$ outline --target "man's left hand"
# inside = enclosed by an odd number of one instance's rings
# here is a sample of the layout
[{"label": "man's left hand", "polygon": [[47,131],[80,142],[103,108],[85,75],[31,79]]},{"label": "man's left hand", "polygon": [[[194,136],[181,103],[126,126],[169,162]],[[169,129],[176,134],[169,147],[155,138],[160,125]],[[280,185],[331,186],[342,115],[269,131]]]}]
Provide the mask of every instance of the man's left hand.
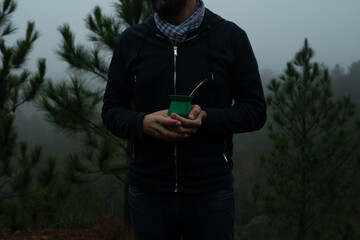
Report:
[{"label": "man's left hand", "polygon": [[206,122],[207,118],[207,114],[204,110],[203,111],[199,105],[193,105],[191,111],[188,116],[188,119],[184,118],[179,115],[175,113],[171,113],[171,118],[175,119],[181,122],[181,126],[178,127],[174,129],[180,133],[196,133],[200,127],[202,127]]}]

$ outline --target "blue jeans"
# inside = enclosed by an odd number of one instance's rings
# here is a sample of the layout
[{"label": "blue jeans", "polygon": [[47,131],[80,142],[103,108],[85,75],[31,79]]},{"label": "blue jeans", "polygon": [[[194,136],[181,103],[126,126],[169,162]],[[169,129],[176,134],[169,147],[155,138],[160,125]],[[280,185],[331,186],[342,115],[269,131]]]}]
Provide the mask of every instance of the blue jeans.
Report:
[{"label": "blue jeans", "polygon": [[234,198],[233,187],[223,190],[211,193],[197,194],[175,193],[159,193],[146,191],[130,186],[129,191],[129,199],[132,223],[136,240],[230,240],[234,240]]}]

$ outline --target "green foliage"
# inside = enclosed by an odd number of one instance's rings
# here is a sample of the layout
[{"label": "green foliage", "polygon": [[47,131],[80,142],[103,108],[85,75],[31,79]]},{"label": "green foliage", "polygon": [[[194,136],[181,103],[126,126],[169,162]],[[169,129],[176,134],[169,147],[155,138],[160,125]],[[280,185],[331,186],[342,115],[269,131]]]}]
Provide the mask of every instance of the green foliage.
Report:
[{"label": "green foliage", "polygon": [[15,111],[17,107],[26,102],[34,99],[45,79],[46,65],[44,59],[38,60],[38,72],[33,74],[24,68],[27,58],[31,51],[34,43],[39,38],[39,33],[35,29],[35,22],[28,22],[25,37],[22,39],[18,39],[13,46],[7,46],[5,37],[14,32],[16,29],[10,19],[17,6],[16,2],[12,0],[5,0],[1,2],[0,17],[0,32],[3,32],[0,36],[0,59],[1,63],[0,68],[0,115],[1,119],[3,116]]},{"label": "green foliage", "polygon": [[123,28],[123,24],[116,18],[109,16],[104,16],[100,7],[98,6],[94,8],[93,12],[86,17],[85,21],[86,27],[92,31],[88,37],[89,41],[96,43],[99,48],[104,47],[111,52],[115,48],[115,44],[118,37],[118,35],[113,33],[120,33]]},{"label": "green foliage", "polygon": [[37,168],[42,157],[41,154],[41,147],[36,147],[29,153],[27,149],[27,142],[20,142],[19,153],[16,159],[18,161],[14,161],[15,159],[11,158],[6,161],[2,162],[2,170],[0,190],[1,193],[0,198],[0,202],[7,199],[16,198],[21,198],[34,190],[33,178],[36,173]]},{"label": "green foliage", "polygon": [[0,119],[0,176],[5,175],[9,176],[10,175],[11,175],[10,163],[9,159],[14,155],[15,147],[16,145],[17,133],[16,129],[13,127],[14,117],[13,115],[8,115],[1,118]]},{"label": "green foliage", "polygon": [[92,74],[96,77],[106,81],[107,77],[107,65],[101,57],[100,48],[95,47],[93,48],[88,48],[81,44],[76,45],[74,33],[70,30],[70,26],[66,24],[57,28],[61,34],[63,38],[61,44],[59,44],[59,48],[56,52],[59,57],[64,61],[67,62],[70,70],[77,70],[81,72],[87,72]]},{"label": "green foliage", "polygon": [[354,100],[357,104],[357,109],[359,112],[360,108],[360,94],[358,90],[360,87],[360,61],[356,61],[351,64],[346,72],[345,71],[341,66],[337,64],[332,70],[331,73],[334,79],[334,84],[337,91],[336,90],[337,95],[351,95]]},{"label": "green foliage", "polygon": [[349,68],[349,75],[354,76],[355,76],[359,77],[360,75],[360,60],[358,61],[357,61],[351,64]]},{"label": "green foliage", "polygon": [[40,169],[39,170],[37,176],[37,181],[39,185],[39,189],[41,189],[45,188],[51,184],[56,180],[56,166],[57,160],[53,157],[49,157],[46,163],[47,164]]},{"label": "green foliage", "polygon": [[[17,5],[15,1],[9,0],[5,0],[1,2],[0,17],[0,29],[2,33],[0,40],[1,63],[0,70],[0,189],[1,193],[0,200],[24,195],[31,184],[30,180],[31,172],[31,168],[37,164],[41,156],[41,148],[35,148],[31,154],[27,156],[27,143],[20,143],[18,162],[21,167],[17,167],[11,162],[16,155],[17,137],[17,131],[13,125],[14,121],[14,117],[12,114],[21,104],[33,100],[45,80],[45,75],[46,69],[45,60],[42,59],[38,61],[38,72],[31,74],[27,69],[22,69],[31,50],[34,43],[39,35],[35,28],[35,24],[29,21],[24,39],[19,39],[14,46],[7,46],[5,38],[9,34],[14,32],[15,28],[10,19],[11,15],[16,9]],[[9,191],[9,184],[13,192]]]},{"label": "green foliage", "polygon": [[49,121],[68,133],[73,134],[81,132],[93,131],[102,131],[100,124],[100,121],[97,107],[101,101],[101,94],[99,90],[93,91],[86,86],[83,80],[73,77],[70,84],[63,82],[56,84],[48,82],[44,90],[44,94],[40,101],[41,108],[45,110],[47,119]]},{"label": "green foliage", "polygon": [[41,189],[15,201],[9,202],[3,202],[1,209],[0,220],[1,231],[4,236],[17,230],[26,228],[35,229],[52,227],[57,228],[90,227],[97,221],[96,211],[89,211],[89,209],[94,210],[97,206],[97,201],[104,201],[104,199],[98,200],[98,196],[94,196],[93,191],[90,187],[77,186],[69,184],[61,178],[61,175],[56,174],[56,179]]},{"label": "green foliage", "polygon": [[[71,154],[65,160],[65,171],[64,178],[66,182],[76,185],[97,182],[110,175],[126,186],[122,189],[127,192],[127,169],[129,164],[130,152],[128,144],[125,140],[114,137],[104,126],[100,117],[100,107],[106,81],[109,62],[113,53],[117,39],[126,27],[140,22],[148,16],[150,11],[145,0],[134,0],[130,1],[122,1],[114,4],[116,17],[104,15],[100,7],[96,6],[92,12],[84,20],[89,33],[88,38],[91,46],[75,42],[75,35],[67,24],[61,26],[57,29],[61,33],[62,39],[55,53],[68,64],[70,79],[56,84],[49,82],[45,87],[43,96],[39,101],[39,105],[45,112],[47,120],[60,130],[71,135],[83,136],[83,151]],[[125,226],[129,225],[129,214],[125,210]],[[123,209],[128,209],[125,205]]]},{"label": "green foliage", "polygon": [[2,205],[2,209],[0,217],[0,222],[3,229],[2,230],[4,233],[4,235],[17,230],[17,229],[21,229],[22,225],[20,220],[22,217],[20,212],[19,214],[19,206],[15,203],[3,203]]},{"label": "green foliage", "polygon": [[40,191],[38,187],[44,187],[51,182],[54,172],[56,160],[54,159],[49,160],[49,169],[40,169],[42,157],[42,148],[37,146],[29,150],[27,142],[18,142],[17,136],[18,134],[14,124],[14,113],[19,106],[27,102],[34,100],[40,91],[43,84],[46,80],[45,76],[46,72],[46,64],[44,59],[39,59],[37,65],[37,72],[33,73],[26,69],[25,65],[34,43],[39,38],[39,33],[35,29],[35,22],[28,22],[24,39],[19,39],[10,47],[6,42],[6,37],[15,32],[16,29],[11,20],[11,14],[16,10],[17,4],[14,0],[2,0],[0,4],[0,116],[0,219],[1,233],[7,233],[22,228],[26,226],[28,216],[23,204],[28,197],[38,191]]},{"label": "green foliage", "polygon": [[17,29],[9,19],[9,16],[15,11],[17,7],[17,3],[15,1],[9,0],[4,0],[6,1],[2,1],[0,7],[0,37],[3,37],[8,35],[12,33]]},{"label": "green foliage", "polygon": [[[336,222],[337,217],[341,215],[350,223],[355,223],[353,218],[348,214],[359,207],[354,194],[355,185],[353,180],[359,167],[354,157],[359,143],[359,137],[355,135],[351,123],[355,115],[356,107],[348,95],[338,99],[334,99],[331,80],[327,69],[323,69],[316,63],[311,63],[314,53],[305,39],[303,48],[296,54],[294,60],[288,63],[284,75],[280,76],[280,80],[274,79],[267,85],[271,93],[266,99],[271,109],[272,122],[268,125],[269,137],[273,142],[274,147],[267,156],[262,156],[261,160],[266,171],[267,186],[261,191],[261,204],[266,214],[274,218],[273,224],[278,227],[280,235],[285,239],[310,239],[314,236],[318,239],[325,239],[326,232],[319,233],[315,230]],[[343,239],[339,230],[331,239]],[[352,210],[348,209],[349,205],[356,207]]]},{"label": "green foliage", "polygon": [[251,240],[250,238],[246,236],[246,233],[245,235],[243,231],[239,226],[235,226],[234,237],[235,240]]},{"label": "green foliage", "polygon": [[115,3],[114,5],[116,9],[117,15],[120,20],[128,26],[136,25],[136,24],[140,23],[146,19],[151,13],[151,9],[150,9],[148,4],[148,0],[120,0],[119,3]]}]

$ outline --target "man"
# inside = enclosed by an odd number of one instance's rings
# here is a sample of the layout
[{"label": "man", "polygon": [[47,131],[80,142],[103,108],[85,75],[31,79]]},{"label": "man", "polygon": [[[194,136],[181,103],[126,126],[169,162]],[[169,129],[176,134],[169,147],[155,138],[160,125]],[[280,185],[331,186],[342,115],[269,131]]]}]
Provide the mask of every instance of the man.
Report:
[{"label": "man", "polygon": [[[132,156],[129,172],[130,195],[129,199],[133,227],[136,240],[148,239],[221,240],[233,239],[234,231],[234,205],[232,168],[233,164],[231,157],[233,148],[232,134],[258,130],[264,125],[266,118],[266,106],[256,60],[245,32],[233,23],[227,21],[205,8],[204,3],[200,0],[152,0],[150,4],[155,14],[147,19],[144,23],[127,29],[118,39],[110,66],[102,113],[103,120],[107,128],[116,136],[128,139],[132,145]],[[188,95],[203,79],[209,79],[195,94],[192,109],[186,119],[174,113],[168,116],[169,99],[168,95]]]}]

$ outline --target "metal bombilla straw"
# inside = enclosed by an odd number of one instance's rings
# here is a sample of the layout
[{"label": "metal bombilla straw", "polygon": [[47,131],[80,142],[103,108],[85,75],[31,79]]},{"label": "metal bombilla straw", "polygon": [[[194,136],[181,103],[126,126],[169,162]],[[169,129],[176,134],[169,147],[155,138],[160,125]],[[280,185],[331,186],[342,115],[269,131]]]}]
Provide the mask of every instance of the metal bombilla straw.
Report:
[{"label": "metal bombilla straw", "polygon": [[191,92],[189,96],[193,96],[198,89],[209,80],[207,79],[205,79],[197,85],[195,89]]}]

